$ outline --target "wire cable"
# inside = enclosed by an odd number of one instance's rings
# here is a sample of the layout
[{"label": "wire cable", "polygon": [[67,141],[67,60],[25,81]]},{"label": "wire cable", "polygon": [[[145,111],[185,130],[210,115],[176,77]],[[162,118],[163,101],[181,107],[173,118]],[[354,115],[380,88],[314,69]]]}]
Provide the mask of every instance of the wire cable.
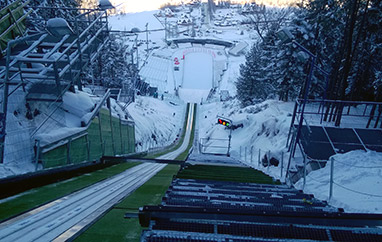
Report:
[{"label": "wire cable", "polygon": [[382,166],[369,167],[363,166],[350,165],[344,162],[342,162],[338,160],[334,160],[334,161],[347,166],[357,168],[361,168],[370,169],[368,168],[373,169],[381,169],[382,167]]},{"label": "wire cable", "polygon": [[[351,189],[337,183],[333,181],[333,185],[334,184],[346,190],[359,194],[367,196],[382,198],[382,195],[378,195],[367,193],[362,192]],[[311,177],[308,178],[311,179],[317,182],[325,185],[329,185],[330,184],[329,180],[328,182],[320,181]]]},{"label": "wire cable", "polygon": [[378,195],[366,193],[354,190],[343,186],[333,181],[333,185],[334,184],[346,190],[356,193],[363,195],[369,196],[382,198],[382,195]]}]

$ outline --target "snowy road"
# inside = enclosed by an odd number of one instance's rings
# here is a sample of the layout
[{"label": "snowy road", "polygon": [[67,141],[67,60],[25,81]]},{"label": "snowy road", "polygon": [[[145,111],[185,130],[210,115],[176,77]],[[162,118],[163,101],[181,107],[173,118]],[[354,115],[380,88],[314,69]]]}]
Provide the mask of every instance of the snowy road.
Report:
[{"label": "snowy road", "polygon": [[[82,190],[52,202],[6,222],[0,225],[0,241],[64,241],[71,237],[83,228],[90,222],[98,217],[93,215],[96,213],[100,215],[122,198],[130,193],[142,185],[159,171],[166,166],[165,164],[149,163],[145,163],[134,167],[105,181],[100,182]],[[185,138],[180,148],[158,158],[165,159],[174,159],[180,154],[185,151],[188,145],[191,134],[193,120],[194,106],[190,104],[190,109],[187,120]]]}]

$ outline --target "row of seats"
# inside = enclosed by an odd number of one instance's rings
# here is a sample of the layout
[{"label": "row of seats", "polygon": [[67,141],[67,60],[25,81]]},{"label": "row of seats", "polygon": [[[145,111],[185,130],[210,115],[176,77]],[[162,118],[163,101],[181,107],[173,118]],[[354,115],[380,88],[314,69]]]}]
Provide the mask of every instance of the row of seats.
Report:
[{"label": "row of seats", "polygon": [[382,229],[376,226],[382,225],[382,216],[374,215],[348,214],[342,209],[335,208],[322,201],[315,199],[313,195],[305,194],[301,191],[284,185],[278,185],[219,181],[175,178],[162,200],[162,204],[158,206],[144,206],[140,212],[140,221],[142,226],[150,227],[142,232],[141,241],[159,242],[180,241],[194,242],[199,241],[233,242],[268,241],[305,241],[309,240],[320,241],[382,241]]}]

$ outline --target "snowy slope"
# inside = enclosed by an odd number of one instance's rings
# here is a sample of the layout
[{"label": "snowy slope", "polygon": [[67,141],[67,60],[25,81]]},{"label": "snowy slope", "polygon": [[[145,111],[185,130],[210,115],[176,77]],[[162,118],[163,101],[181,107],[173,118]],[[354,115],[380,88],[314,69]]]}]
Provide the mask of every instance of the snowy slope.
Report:
[{"label": "snowy slope", "polygon": [[130,104],[127,109],[134,119],[136,126],[136,135],[137,151],[144,151],[150,148],[166,146],[172,144],[180,133],[183,124],[185,113],[185,104],[180,101],[176,102],[170,101],[162,101],[154,98],[138,96],[135,103]]},{"label": "snowy slope", "polygon": [[[228,139],[229,131],[217,123],[217,116],[230,118],[234,124],[243,124],[243,128],[238,128],[232,132],[232,145],[231,156],[236,158],[253,167],[280,179],[281,174],[280,166],[265,167],[259,163],[258,156],[260,151],[260,162],[265,153],[281,160],[281,155],[284,154],[284,168],[281,180],[285,179],[285,169],[289,155],[285,147],[294,103],[286,103],[274,100],[268,100],[262,103],[241,109],[239,103],[234,100],[229,102],[205,104],[200,106],[199,123],[199,138],[222,139]],[[341,154],[334,155],[334,186],[333,197],[329,203],[334,206],[344,208],[346,212],[377,213],[382,213],[382,153],[371,151],[366,152],[359,150]],[[318,199],[329,200],[330,162],[326,167],[308,174],[304,192],[314,194]],[[303,189],[303,179],[294,184],[297,189]]]},{"label": "snowy slope", "polygon": [[[334,160],[333,181],[334,179],[333,192],[333,196],[330,202],[331,205],[344,208],[348,212],[373,213],[382,213],[382,154],[374,151],[368,151],[356,150],[343,154],[339,154],[332,156]],[[329,196],[330,166],[329,162],[324,168],[310,173],[307,177],[307,182],[304,191],[308,193],[313,193],[318,199],[328,200]],[[296,185],[297,188],[302,189],[304,181],[300,180]]]}]

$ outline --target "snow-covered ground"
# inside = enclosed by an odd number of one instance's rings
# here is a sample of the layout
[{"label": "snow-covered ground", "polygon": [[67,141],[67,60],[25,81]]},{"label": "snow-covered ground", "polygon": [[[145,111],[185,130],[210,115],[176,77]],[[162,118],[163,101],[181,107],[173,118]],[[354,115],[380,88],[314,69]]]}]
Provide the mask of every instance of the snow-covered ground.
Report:
[{"label": "snow-covered ground", "polygon": [[191,53],[185,56],[184,63],[184,76],[179,93],[180,98],[188,102],[198,103],[202,100],[206,100],[209,92],[213,85],[213,77],[212,72],[213,60],[211,56],[207,53]]},{"label": "snow-covered ground", "polygon": [[[373,213],[382,213],[382,153],[371,151],[356,150],[343,154],[339,154],[332,156],[334,161],[333,178],[333,194],[330,203],[331,205],[344,208],[346,212]],[[316,171],[309,173],[304,190],[305,192],[314,194],[319,199],[328,200],[330,188],[330,161],[325,167]],[[301,179],[295,186],[299,189],[303,189],[303,182]]]},{"label": "snow-covered ground", "polygon": [[[241,109],[239,104],[235,99],[228,102],[204,104],[199,107],[199,140],[203,138],[210,139],[208,145],[213,146],[219,145],[228,147],[224,140],[228,139],[229,131],[224,126],[217,124],[217,117],[223,117],[230,119],[235,125],[243,124],[243,128],[238,128],[232,132],[231,148],[231,156],[278,179],[284,180],[289,153],[285,147],[294,104],[271,100]],[[342,154],[334,155],[333,190],[333,196],[329,203],[334,206],[344,208],[346,212],[375,213],[382,213],[382,154],[374,151],[366,151],[357,150]],[[298,189],[302,189],[307,193],[314,194],[316,198],[329,201],[330,162],[323,168],[309,173],[306,179],[305,187],[303,187],[303,179],[299,180],[294,186]],[[281,162],[283,154],[284,168],[281,178],[281,165],[265,167],[260,163],[265,154],[276,158]],[[226,153],[227,148],[207,148],[206,152]]]},{"label": "snow-covered ground", "polygon": [[137,151],[144,151],[150,148],[161,147],[172,144],[180,134],[185,115],[185,103],[179,100],[175,103],[174,101],[164,101],[150,97],[146,97],[138,96],[135,103],[133,103],[128,106],[128,110],[135,122],[135,130],[137,147]]}]

